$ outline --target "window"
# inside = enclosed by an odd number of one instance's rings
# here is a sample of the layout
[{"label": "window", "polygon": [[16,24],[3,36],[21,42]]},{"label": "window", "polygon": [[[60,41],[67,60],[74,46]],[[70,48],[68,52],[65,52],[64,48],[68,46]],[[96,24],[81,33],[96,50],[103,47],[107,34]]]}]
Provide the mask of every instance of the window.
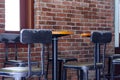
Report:
[{"label": "window", "polygon": [[19,0],[5,0],[5,30],[8,31],[20,31],[20,4]]},{"label": "window", "polygon": [[20,29],[25,28],[33,28],[34,24],[34,0],[5,0],[5,30],[8,31],[20,31]]}]

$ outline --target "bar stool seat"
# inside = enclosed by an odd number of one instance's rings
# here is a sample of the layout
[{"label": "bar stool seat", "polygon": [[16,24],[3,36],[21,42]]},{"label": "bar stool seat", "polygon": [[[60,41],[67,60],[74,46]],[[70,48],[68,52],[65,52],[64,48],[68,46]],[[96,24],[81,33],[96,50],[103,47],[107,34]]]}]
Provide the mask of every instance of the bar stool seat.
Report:
[{"label": "bar stool seat", "polygon": [[[27,66],[28,65],[27,61],[19,60],[9,60],[3,63],[6,65],[18,66],[21,67],[19,66],[23,67],[21,66]],[[40,63],[36,62],[34,62],[33,60],[32,65],[38,65]]]},{"label": "bar stool seat", "polygon": [[[28,72],[29,68],[30,67],[4,67],[6,68],[1,68],[0,71],[1,74],[3,72],[2,76],[7,76],[5,77],[10,76],[17,77],[21,76],[24,77],[28,76],[29,72],[28,74],[29,70]],[[36,75],[38,76],[42,74],[42,72],[37,72],[42,70],[42,68],[33,68],[32,67],[31,72],[33,72],[31,75],[31,76]]]},{"label": "bar stool seat", "polygon": [[115,59],[111,62],[113,62],[117,64],[117,63],[120,64],[120,59]]},{"label": "bar stool seat", "polygon": [[[73,68],[78,68],[85,69],[85,67],[89,69],[90,71],[90,69],[94,69],[96,67],[92,66],[94,65],[93,62],[80,62],[74,63],[76,62],[72,63],[68,63],[64,64],[64,67],[66,67],[70,68],[68,67]],[[98,68],[102,68],[103,67],[103,63],[97,63],[96,66]]]}]

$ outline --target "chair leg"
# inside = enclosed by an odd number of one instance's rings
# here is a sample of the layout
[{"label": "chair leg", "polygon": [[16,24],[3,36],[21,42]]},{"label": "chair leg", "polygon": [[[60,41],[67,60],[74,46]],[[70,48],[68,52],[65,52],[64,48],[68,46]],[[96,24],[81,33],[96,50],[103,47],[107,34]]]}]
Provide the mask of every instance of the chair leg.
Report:
[{"label": "chair leg", "polygon": [[26,78],[24,77],[22,77],[21,80],[26,80]]},{"label": "chair leg", "polygon": [[105,75],[105,71],[103,67],[102,73],[103,71],[103,80],[107,79],[106,78]]},{"label": "chair leg", "polygon": [[83,80],[83,70],[77,70],[77,80]]},{"label": "chair leg", "polygon": [[64,62],[60,61],[58,63],[59,70],[57,71],[59,71],[58,80],[62,80],[62,72],[63,68],[61,67],[63,67],[62,63]]},{"label": "chair leg", "polygon": [[21,77],[15,77],[15,80],[21,80]]},{"label": "chair leg", "polygon": [[46,75],[45,76],[47,80],[48,80],[48,72],[50,61],[48,60],[47,64]]},{"label": "chair leg", "polygon": [[83,80],[83,70],[79,70],[81,71],[77,70],[78,72],[78,80]]},{"label": "chair leg", "polygon": [[[44,76],[43,74],[43,80],[48,80],[46,76],[46,72]],[[41,80],[40,76],[39,79],[40,80]]]},{"label": "chair leg", "polygon": [[[39,78],[38,76],[38,80],[41,80],[40,76]],[[43,80],[45,80],[44,78]]]},{"label": "chair leg", "polygon": [[83,71],[81,70],[76,70],[77,72],[77,80],[83,80]]},{"label": "chair leg", "polygon": [[88,69],[86,68],[84,69],[83,70],[83,80],[88,80]]},{"label": "chair leg", "polygon": [[110,77],[111,75],[111,80],[114,80],[114,64],[111,64],[111,68],[110,75],[111,73]]},{"label": "chair leg", "polygon": [[95,69],[95,74],[96,80],[100,80],[100,69]]},{"label": "chair leg", "polygon": [[2,77],[2,80],[4,80],[4,77]]},{"label": "chair leg", "polygon": [[67,69],[65,68],[63,68],[62,80],[67,80]]},{"label": "chair leg", "polygon": [[107,80],[111,80],[111,73],[110,75],[111,67],[111,60],[112,62],[111,58],[108,58],[108,65],[107,69],[108,67],[107,71],[107,75],[105,76]]}]

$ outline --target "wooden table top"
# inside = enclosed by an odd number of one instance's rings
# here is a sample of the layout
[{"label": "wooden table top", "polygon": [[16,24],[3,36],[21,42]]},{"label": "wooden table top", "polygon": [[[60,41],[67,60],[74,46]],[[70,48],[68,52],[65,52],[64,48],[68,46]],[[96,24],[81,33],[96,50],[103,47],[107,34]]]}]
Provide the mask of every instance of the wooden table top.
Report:
[{"label": "wooden table top", "polygon": [[[65,30],[61,30],[59,31],[52,31],[52,34],[55,35],[69,35],[74,34],[72,33],[74,32]],[[85,37],[90,37],[91,35],[91,33],[81,33],[80,36]]]},{"label": "wooden table top", "polygon": [[90,37],[91,35],[91,33],[83,33],[81,34],[80,35],[80,36],[85,37]]},{"label": "wooden table top", "polygon": [[71,31],[62,30],[60,31],[52,31],[52,35],[53,34],[57,35],[55,34],[61,35],[59,34],[63,35],[67,35],[72,34],[74,33]]}]

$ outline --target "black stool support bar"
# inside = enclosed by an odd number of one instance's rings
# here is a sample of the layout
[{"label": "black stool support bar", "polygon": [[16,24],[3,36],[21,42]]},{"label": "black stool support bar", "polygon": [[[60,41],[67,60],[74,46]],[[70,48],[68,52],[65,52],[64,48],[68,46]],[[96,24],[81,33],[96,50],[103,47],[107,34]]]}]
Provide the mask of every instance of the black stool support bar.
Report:
[{"label": "black stool support bar", "polygon": [[42,74],[43,76],[45,74],[44,65],[45,61],[44,60],[44,54],[45,48],[44,44],[40,44],[42,45],[41,49],[42,47],[41,54],[41,62]]}]

